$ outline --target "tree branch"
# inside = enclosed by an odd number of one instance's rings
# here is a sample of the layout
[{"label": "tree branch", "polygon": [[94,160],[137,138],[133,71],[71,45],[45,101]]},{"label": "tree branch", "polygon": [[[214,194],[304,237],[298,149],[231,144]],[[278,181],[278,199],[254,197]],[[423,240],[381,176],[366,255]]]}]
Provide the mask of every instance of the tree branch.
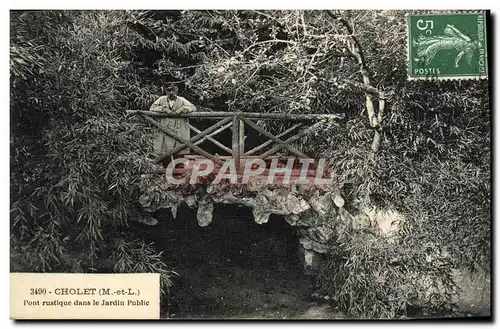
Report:
[{"label": "tree branch", "polygon": [[255,43],[251,45],[242,51],[241,54],[243,54],[250,50],[251,49],[259,45],[269,43],[285,43],[293,45],[295,45],[298,43],[293,41],[287,40],[276,39],[272,39],[270,40],[266,40]]},{"label": "tree branch", "polygon": [[[345,82],[361,89],[366,93],[365,100],[365,106],[370,124],[374,130],[374,135],[371,147],[370,159],[375,161],[375,157],[380,147],[382,132],[382,128],[381,124],[384,118],[385,102],[385,94],[372,86],[370,79],[371,74],[365,60],[363,49],[359,40],[355,34],[352,26],[348,20],[330,10],[327,10],[327,14],[332,18],[340,22],[348,32],[351,40],[352,40],[352,47],[346,47],[356,60],[360,68],[360,72],[362,76],[363,84],[349,80],[344,80]],[[378,96],[378,111],[376,113],[372,98],[374,96]]]},{"label": "tree branch", "polygon": [[[348,32],[350,37],[353,41],[357,49],[357,53],[355,50],[353,54],[353,55],[358,58],[358,62],[366,72],[368,80],[369,80],[370,76],[369,77],[370,73],[368,67],[367,68],[363,50],[363,49],[357,37],[354,33],[354,30],[352,26],[345,18],[341,16],[337,16],[332,10],[327,10],[327,14],[334,19],[339,21],[346,29]],[[369,84],[371,83],[366,83]]]}]

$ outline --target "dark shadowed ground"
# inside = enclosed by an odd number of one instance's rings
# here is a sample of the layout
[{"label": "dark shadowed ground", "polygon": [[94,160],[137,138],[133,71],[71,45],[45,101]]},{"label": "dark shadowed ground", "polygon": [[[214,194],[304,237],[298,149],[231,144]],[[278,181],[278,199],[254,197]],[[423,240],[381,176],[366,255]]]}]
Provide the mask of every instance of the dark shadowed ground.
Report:
[{"label": "dark shadowed ground", "polygon": [[311,299],[310,295],[313,291],[314,279],[303,274],[298,251],[299,244],[292,228],[280,216],[272,217],[267,224],[259,225],[254,222],[249,209],[235,206],[219,206],[215,209],[213,222],[207,227],[199,227],[196,220],[195,211],[187,208],[178,209],[177,219],[173,219],[169,211],[157,215],[161,222],[155,228],[154,235],[156,248],[163,249],[166,263],[171,264],[179,276],[175,277],[170,299],[163,302],[162,317],[174,318],[245,319],[332,318],[341,316],[325,304],[321,304]]},{"label": "dark shadowed ground", "polygon": [[[174,285],[171,289],[170,297],[162,302],[161,318],[174,319],[344,319],[349,317],[330,306],[326,301],[311,298],[314,288],[314,277],[305,275],[299,255],[299,242],[294,230],[280,216],[272,216],[269,222],[263,225],[256,224],[249,209],[232,205],[216,205],[212,223],[206,227],[198,227],[195,211],[184,206],[178,210],[177,218],[173,219],[170,210],[155,213],[159,221],[158,225],[147,229],[147,234],[158,251],[163,251],[164,260],[179,275],[172,278]],[[427,314],[418,310],[412,310],[409,318],[440,318],[477,316],[478,314],[463,312],[451,314]]]}]

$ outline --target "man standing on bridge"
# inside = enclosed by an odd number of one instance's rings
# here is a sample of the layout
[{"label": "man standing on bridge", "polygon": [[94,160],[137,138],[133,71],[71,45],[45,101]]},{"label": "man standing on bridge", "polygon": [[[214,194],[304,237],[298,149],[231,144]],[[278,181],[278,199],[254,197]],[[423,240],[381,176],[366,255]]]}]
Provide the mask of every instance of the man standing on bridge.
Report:
[{"label": "man standing on bridge", "polygon": [[[154,102],[150,108],[150,111],[173,113],[179,114],[195,112],[196,108],[194,105],[184,98],[177,95],[179,89],[174,85],[170,85],[166,90],[166,95],[159,98]],[[188,118],[161,118],[159,122],[162,126],[166,126],[175,132],[178,136],[188,140],[190,139],[190,131]],[[158,156],[167,152],[173,149],[181,143],[172,137],[167,135],[160,131],[154,138],[153,142],[154,152]],[[190,150],[187,147],[177,153],[178,154],[189,154]]]}]

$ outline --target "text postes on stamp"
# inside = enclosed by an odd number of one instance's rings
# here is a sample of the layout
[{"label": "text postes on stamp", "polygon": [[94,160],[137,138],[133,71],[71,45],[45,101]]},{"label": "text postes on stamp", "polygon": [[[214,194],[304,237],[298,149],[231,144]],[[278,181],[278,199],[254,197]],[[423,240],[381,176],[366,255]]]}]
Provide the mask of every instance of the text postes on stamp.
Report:
[{"label": "text postes on stamp", "polygon": [[484,13],[443,13],[439,14],[408,14],[408,79],[470,79],[487,78],[488,73],[487,62],[486,27],[486,18]]}]

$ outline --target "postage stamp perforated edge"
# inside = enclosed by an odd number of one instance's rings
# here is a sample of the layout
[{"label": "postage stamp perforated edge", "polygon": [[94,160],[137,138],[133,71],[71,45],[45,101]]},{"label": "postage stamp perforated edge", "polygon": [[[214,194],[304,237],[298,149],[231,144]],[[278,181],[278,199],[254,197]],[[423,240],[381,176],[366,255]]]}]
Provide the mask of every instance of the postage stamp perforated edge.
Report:
[{"label": "postage stamp perforated edge", "polygon": [[487,25],[485,28],[485,47],[486,75],[481,75],[477,74],[473,75],[451,75],[445,76],[433,75],[416,77],[409,74],[411,60],[410,56],[411,48],[410,42],[411,28],[409,21],[410,16],[442,15],[472,14],[481,14],[484,16],[486,26],[487,12],[487,10],[434,10],[418,10],[410,11],[405,14],[406,38],[406,69],[407,81],[433,81],[440,80],[438,81],[467,80],[483,80],[488,79],[488,48]]}]

